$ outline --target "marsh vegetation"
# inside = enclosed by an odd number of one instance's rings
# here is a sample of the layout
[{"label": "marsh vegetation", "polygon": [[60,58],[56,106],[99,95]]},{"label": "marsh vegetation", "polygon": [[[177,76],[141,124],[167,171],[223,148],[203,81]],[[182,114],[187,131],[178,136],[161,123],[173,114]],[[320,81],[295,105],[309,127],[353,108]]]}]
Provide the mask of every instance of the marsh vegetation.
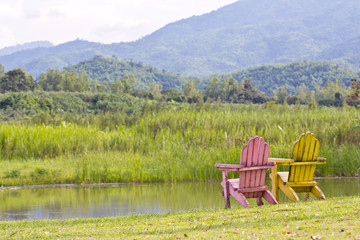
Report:
[{"label": "marsh vegetation", "polygon": [[359,124],[360,115],[358,110],[352,107],[335,108],[331,107],[311,108],[301,105],[281,105],[270,103],[259,105],[227,105],[207,104],[199,105],[169,104],[161,106],[156,103],[147,107],[153,109],[149,112],[144,106],[142,115],[124,123],[123,115],[118,113],[101,114],[89,117],[77,115],[67,116],[70,121],[64,121],[60,118],[49,119],[46,124],[33,124],[31,120],[21,123],[8,123],[0,125],[0,154],[2,169],[0,173],[2,185],[57,183],[83,183],[122,182],[166,182],[219,179],[220,175],[214,167],[214,163],[238,163],[242,146],[254,135],[262,136],[270,145],[270,157],[290,157],[293,143],[302,132],[313,131],[321,144],[320,155],[328,159],[327,164],[317,168],[316,176],[358,176],[360,163],[360,130],[352,128]]}]

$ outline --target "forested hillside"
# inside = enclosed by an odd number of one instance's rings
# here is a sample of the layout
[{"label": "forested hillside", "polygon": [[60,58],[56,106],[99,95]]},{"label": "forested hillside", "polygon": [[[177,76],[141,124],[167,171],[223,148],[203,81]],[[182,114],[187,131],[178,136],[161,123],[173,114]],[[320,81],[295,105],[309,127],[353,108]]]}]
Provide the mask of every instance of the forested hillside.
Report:
[{"label": "forested hillside", "polygon": [[[213,75],[200,79],[200,89],[204,88],[212,78],[218,78],[220,83],[225,79],[233,78],[238,82],[242,82],[247,79],[251,79],[252,85],[268,95],[286,85],[287,91],[291,94],[295,94],[298,87],[303,84],[311,90],[315,90],[319,87],[323,87],[328,80],[349,86],[351,83],[350,79],[357,78],[359,73],[328,62],[310,62],[305,61],[288,64],[264,65],[257,67],[253,67],[243,70],[225,74]],[[151,84],[156,84],[160,85],[165,89],[173,88],[181,91],[190,78],[162,70],[140,63],[98,56],[94,58],[66,68],[68,72],[76,71],[80,74],[83,70],[92,79],[97,79],[100,83],[104,81],[112,84],[117,79],[122,79],[126,76],[134,75],[136,82],[136,87],[142,89],[149,89]]]},{"label": "forested hillside", "polygon": [[268,95],[275,91],[280,87],[284,87],[286,84],[287,91],[291,94],[295,94],[298,87],[303,84],[310,90],[315,90],[319,87],[323,87],[328,80],[334,82],[336,81],[347,86],[351,85],[350,79],[357,78],[359,73],[327,62],[299,62],[288,64],[264,65],[257,67],[252,67],[241,71],[237,71],[227,74],[214,75],[203,79],[203,84],[205,84],[211,79],[216,77],[222,80],[230,77],[235,79],[238,81],[242,81],[250,78],[253,85],[260,90],[268,94]]},{"label": "forested hillside", "polygon": [[160,70],[154,67],[141,63],[137,63],[132,61],[128,61],[120,60],[113,58],[106,58],[99,56],[91,59],[72,66],[65,69],[70,72],[75,70],[79,73],[85,71],[88,76],[92,79],[97,79],[100,83],[105,81],[109,83],[115,82],[118,79],[122,79],[126,76],[134,75],[136,82],[136,87],[143,89],[149,89],[151,84],[156,84],[160,85],[165,89],[172,88],[176,89],[181,90],[187,81],[189,81],[189,78],[173,73],[164,70]]},{"label": "forested hillside", "polygon": [[196,77],[201,77],[214,74],[236,71],[263,64],[286,63],[304,60],[329,60],[359,70],[359,42],[360,16],[360,5],[357,0],[305,0],[301,1],[287,0],[241,0],[210,13],[185,19],[169,24],[155,32],[135,42],[106,44],[101,44],[78,40],[49,48],[39,48],[18,52],[5,56],[0,56],[0,63],[8,70],[17,67],[24,68],[35,77],[49,68],[60,68],[89,59],[97,55],[110,56],[116,55],[120,59],[129,59],[173,72]]}]

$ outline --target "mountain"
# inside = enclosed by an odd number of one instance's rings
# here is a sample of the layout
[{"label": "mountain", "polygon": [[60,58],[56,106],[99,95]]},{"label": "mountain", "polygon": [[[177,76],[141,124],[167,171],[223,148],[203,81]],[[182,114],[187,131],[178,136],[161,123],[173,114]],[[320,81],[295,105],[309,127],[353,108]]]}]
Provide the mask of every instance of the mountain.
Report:
[{"label": "mountain", "polygon": [[172,73],[164,70],[160,70],[151,66],[141,63],[137,63],[132,61],[128,61],[120,60],[112,58],[105,58],[101,56],[97,56],[89,60],[84,61],[66,68],[66,70],[70,72],[75,71],[79,73],[85,71],[91,79],[96,79],[100,82],[106,81],[110,83],[115,81],[117,79],[122,79],[126,76],[134,75],[136,82],[136,88],[148,89],[151,84],[157,84],[162,85],[164,89],[174,88],[175,89],[181,90],[185,84],[190,79],[179,74]]},{"label": "mountain", "polygon": [[255,67],[251,67],[247,69],[226,74],[213,75],[209,77],[204,78],[202,82],[204,87],[211,79],[216,77],[220,80],[228,78],[233,78],[239,82],[243,81],[245,79],[250,79],[253,86],[269,95],[280,87],[286,85],[287,89],[290,94],[295,94],[299,86],[303,83],[311,90],[316,90],[317,87],[323,87],[328,80],[332,81],[336,81],[347,86],[351,85],[350,79],[357,77],[359,73],[339,66],[335,64],[327,62],[312,62],[302,61],[304,62],[299,62],[287,64],[265,65]]},{"label": "mountain", "polygon": [[169,24],[151,34],[133,42],[106,44],[102,44],[78,40],[49,48],[40,48],[23,51],[0,57],[0,62],[7,69],[18,67],[24,68],[35,76],[49,68],[61,68],[93,57],[97,55],[116,56],[121,59],[129,59],[151,65],[157,68],[196,77],[225,72],[230,72],[264,64],[288,63],[304,60],[324,60],[333,61],[356,69],[360,69],[357,58],[360,23],[360,4],[356,0],[241,0],[201,16],[195,16],[175,22]]},{"label": "mountain", "polygon": [[72,41],[52,47],[43,47],[16,52],[10,55],[0,56],[0,63],[7,69],[12,69],[18,67],[26,69],[28,72],[37,76],[51,68],[56,69],[62,69],[67,66],[78,63],[86,59],[89,59],[97,55],[111,56],[107,53],[105,45],[97,43],[81,40]]},{"label": "mountain", "polygon": [[17,52],[25,50],[27,50],[41,47],[45,48],[48,47],[52,47],[54,46],[51,42],[47,41],[34,41],[36,42],[32,42],[23,44],[19,44],[15,46],[13,46],[2,48],[0,50],[0,56],[7,55]]},{"label": "mountain", "polygon": [[334,59],[331,61],[347,68],[352,69],[360,69],[360,54],[359,54],[348,57],[344,57],[336,59]]},{"label": "mountain", "polygon": [[341,43],[330,48],[324,51],[316,57],[318,58],[316,59],[330,60],[330,61],[351,69],[360,69],[360,36]]}]

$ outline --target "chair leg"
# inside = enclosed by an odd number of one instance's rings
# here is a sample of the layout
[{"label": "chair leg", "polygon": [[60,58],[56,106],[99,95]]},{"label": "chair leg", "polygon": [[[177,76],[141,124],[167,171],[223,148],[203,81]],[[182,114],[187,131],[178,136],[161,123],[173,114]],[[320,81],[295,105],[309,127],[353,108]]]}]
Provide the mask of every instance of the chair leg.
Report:
[{"label": "chair leg", "polygon": [[262,197],[258,197],[256,198],[257,204],[258,206],[262,206],[263,204]]},{"label": "chair leg", "polygon": [[290,187],[286,186],[284,182],[281,179],[279,175],[278,178],[279,183],[278,185],[279,187],[286,196],[291,200],[296,202],[299,201],[299,198],[294,190]]},{"label": "chair leg", "polygon": [[225,207],[226,208],[230,208],[231,207],[230,204],[230,196],[228,195],[224,195]]},{"label": "chair leg", "polygon": [[270,203],[271,204],[278,204],[277,200],[276,199],[272,193],[268,190],[267,190],[265,191],[264,191],[263,195],[264,199]]},{"label": "chair leg", "polygon": [[305,192],[304,195],[304,200],[309,200],[309,192]]},{"label": "chair leg", "polygon": [[327,200],[326,199],[326,198],[324,194],[318,186],[314,186],[313,188],[312,186],[311,192],[313,195],[319,199]]},{"label": "chair leg", "polygon": [[231,207],[230,204],[230,199],[229,186],[229,182],[226,182],[225,185],[223,193],[225,204],[225,208],[229,208]]},{"label": "chair leg", "polygon": [[225,208],[230,208],[230,193],[229,189],[228,172],[226,171],[222,171],[223,180],[221,184],[223,187],[223,194],[225,202]]},{"label": "chair leg", "polygon": [[278,202],[279,199],[279,192],[278,190],[279,186],[279,182],[276,180],[274,179],[277,179],[277,166],[274,167],[276,168],[272,168],[271,173],[269,176],[272,181],[272,189],[273,195]]},{"label": "chair leg", "polygon": [[242,206],[246,208],[250,206],[250,205],[245,196],[241,193],[235,191],[233,192],[232,193],[230,189],[231,196],[233,196],[235,200],[237,200]]}]

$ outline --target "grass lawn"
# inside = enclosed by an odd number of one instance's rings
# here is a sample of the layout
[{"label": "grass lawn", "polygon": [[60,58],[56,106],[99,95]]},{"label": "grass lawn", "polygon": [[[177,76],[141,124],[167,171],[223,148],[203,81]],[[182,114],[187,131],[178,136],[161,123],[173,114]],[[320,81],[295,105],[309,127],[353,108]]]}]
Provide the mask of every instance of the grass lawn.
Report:
[{"label": "grass lawn", "polygon": [[241,208],[237,203],[233,202],[233,208],[221,210],[202,210],[162,214],[136,215],[121,217],[90,219],[48,220],[0,222],[0,239],[7,239],[360,239],[360,196],[351,197],[331,198],[325,201],[317,200],[295,203],[284,203],[277,205],[266,205],[261,207],[253,206],[247,209]]}]

